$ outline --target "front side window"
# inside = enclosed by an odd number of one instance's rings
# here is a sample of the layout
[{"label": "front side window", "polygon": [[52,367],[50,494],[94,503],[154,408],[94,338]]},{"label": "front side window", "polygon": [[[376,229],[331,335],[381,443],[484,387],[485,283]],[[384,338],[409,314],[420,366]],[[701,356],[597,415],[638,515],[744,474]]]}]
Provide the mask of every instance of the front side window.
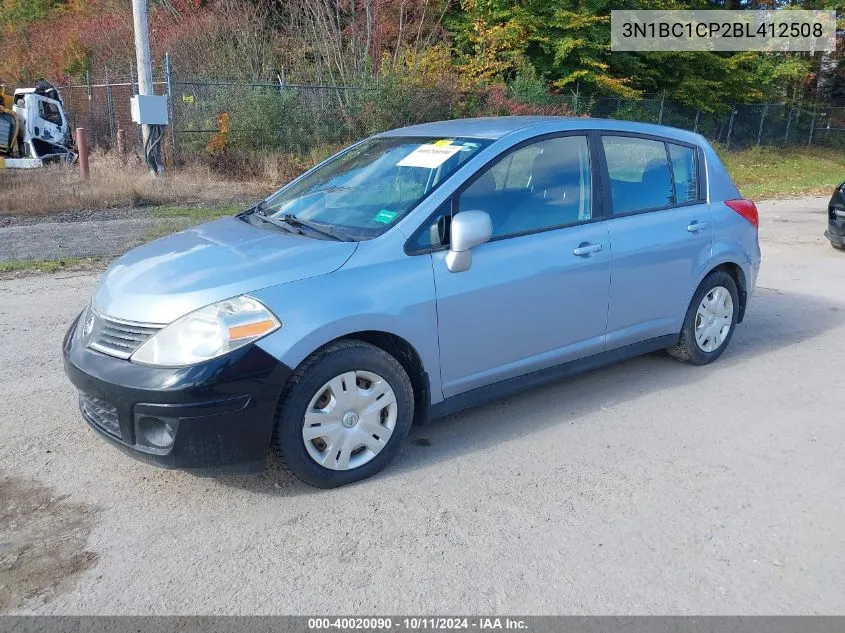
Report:
[{"label": "front side window", "polygon": [[407,245],[407,251],[411,253],[417,253],[448,246],[449,242],[449,234],[452,216],[452,198],[445,201],[416,233],[412,236]]},{"label": "front side window", "polygon": [[42,119],[58,126],[62,126],[62,116],[58,107],[53,103],[43,100],[39,102],[39,114]]},{"label": "front side window", "polygon": [[592,219],[591,175],[589,147],[586,136],[566,136],[539,141],[510,152],[484,171],[460,196],[458,202],[458,210],[483,210],[491,216],[494,238],[527,233],[571,224]]},{"label": "front side window", "polygon": [[602,142],[607,164],[612,202],[612,213],[616,215],[664,207],[671,204],[673,200],[673,184],[665,144],[661,141],[631,137],[602,136]]},{"label": "front side window", "polygon": [[327,227],[334,233],[350,239],[369,239],[382,233],[410,211],[468,160],[491,142],[485,139],[401,137],[377,137],[363,142],[308,173],[302,179],[271,196],[257,207],[258,213],[282,220],[300,220]]}]

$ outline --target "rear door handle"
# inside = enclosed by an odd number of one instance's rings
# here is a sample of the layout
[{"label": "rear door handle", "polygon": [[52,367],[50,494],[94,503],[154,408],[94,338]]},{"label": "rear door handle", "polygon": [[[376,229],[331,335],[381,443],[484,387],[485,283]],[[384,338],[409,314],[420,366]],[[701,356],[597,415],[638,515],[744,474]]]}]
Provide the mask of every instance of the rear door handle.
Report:
[{"label": "rear door handle", "polygon": [[687,231],[694,233],[708,228],[709,224],[706,222],[702,222],[694,221],[687,226]]},{"label": "rear door handle", "polygon": [[597,244],[583,243],[573,250],[573,254],[577,256],[585,256],[603,250],[603,244]]}]

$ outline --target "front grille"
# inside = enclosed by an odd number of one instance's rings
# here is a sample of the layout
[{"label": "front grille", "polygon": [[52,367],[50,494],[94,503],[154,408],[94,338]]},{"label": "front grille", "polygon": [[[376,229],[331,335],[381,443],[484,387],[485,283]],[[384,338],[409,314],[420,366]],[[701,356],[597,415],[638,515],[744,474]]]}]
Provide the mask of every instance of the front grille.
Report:
[{"label": "front grille", "polygon": [[107,354],[121,358],[129,358],[144,342],[161,329],[161,326],[126,322],[114,320],[94,312],[94,321],[88,344],[89,347]]},{"label": "front grille", "polygon": [[107,433],[118,439],[122,438],[121,431],[118,418],[117,409],[112,405],[87,394],[80,393],[79,399],[80,407],[84,416],[93,424]]}]

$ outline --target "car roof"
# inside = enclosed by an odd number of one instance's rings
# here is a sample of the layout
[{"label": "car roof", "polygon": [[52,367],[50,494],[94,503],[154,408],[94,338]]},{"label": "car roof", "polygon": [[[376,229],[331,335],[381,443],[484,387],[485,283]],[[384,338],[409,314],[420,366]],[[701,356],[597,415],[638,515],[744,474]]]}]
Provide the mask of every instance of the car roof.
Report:
[{"label": "car roof", "polygon": [[553,127],[555,131],[583,130],[609,130],[673,138],[691,143],[699,143],[703,137],[695,133],[677,128],[653,124],[610,119],[579,117],[537,116],[501,116],[458,119],[426,123],[400,128],[384,132],[379,136],[401,136],[446,137],[450,138],[463,137],[497,140],[509,134],[540,126],[545,126],[544,132],[550,131],[548,127]]},{"label": "car roof", "polygon": [[[449,120],[419,124],[388,131],[382,135],[389,136],[429,136],[462,137],[493,139],[501,138],[507,134],[555,120],[557,117],[529,116],[504,116],[502,117],[485,117]],[[565,120],[564,116],[558,119]]]}]

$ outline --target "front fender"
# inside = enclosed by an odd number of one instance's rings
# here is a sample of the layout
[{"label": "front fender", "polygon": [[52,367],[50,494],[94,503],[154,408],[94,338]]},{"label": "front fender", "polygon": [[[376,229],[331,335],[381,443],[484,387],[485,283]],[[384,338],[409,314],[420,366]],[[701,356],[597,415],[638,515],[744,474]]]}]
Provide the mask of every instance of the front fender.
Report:
[{"label": "front fender", "polygon": [[435,290],[430,255],[406,256],[399,259],[360,266],[345,267],[333,273],[261,290],[252,294],[270,308],[282,320],[283,327],[256,344],[289,367],[295,368],[313,352],[331,341],[360,332],[382,332],[397,336],[408,342],[417,353],[429,378],[432,402],[443,400],[440,381]]}]

